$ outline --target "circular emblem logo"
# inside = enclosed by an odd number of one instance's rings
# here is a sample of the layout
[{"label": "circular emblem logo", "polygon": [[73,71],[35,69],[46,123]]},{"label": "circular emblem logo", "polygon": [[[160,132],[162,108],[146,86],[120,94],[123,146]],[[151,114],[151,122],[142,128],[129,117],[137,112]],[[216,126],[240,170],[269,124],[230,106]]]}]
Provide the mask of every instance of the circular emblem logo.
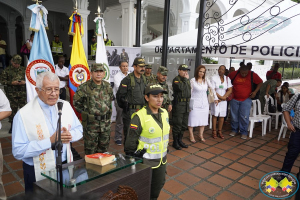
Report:
[{"label": "circular emblem logo", "polygon": [[109,81],[110,79],[110,73],[109,66],[105,63],[103,63],[105,70],[105,75],[104,80]]},{"label": "circular emblem logo", "polygon": [[40,59],[32,61],[27,67],[26,70],[26,76],[28,80],[31,84],[35,86],[36,84],[36,77],[37,75],[46,71],[50,71],[54,73],[55,73],[55,70],[51,63],[46,60]]},{"label": "circular emblem logo", "polygon": [[69,73],[70,80],[72,84],[76,87],[77,87],[83,83],[90,79],[90,73],[89,69],[85,66],[81,64],[77,64],[72,67]]},{"label": "circular emblem logo", "polygon": [[259,185],[259,187],[262,193],[268,197],[275,199],[285,199],[291,197],[296,194],[299,188],[299,183],[297,179],[294,175],[281,171],[275,171],[267,174],[261,178]]},{"label": "circular emblem logo", "polygon": [[150,127],[149,130],[150,133],[154,133],[155,132],[155,128],[154,127]]}]

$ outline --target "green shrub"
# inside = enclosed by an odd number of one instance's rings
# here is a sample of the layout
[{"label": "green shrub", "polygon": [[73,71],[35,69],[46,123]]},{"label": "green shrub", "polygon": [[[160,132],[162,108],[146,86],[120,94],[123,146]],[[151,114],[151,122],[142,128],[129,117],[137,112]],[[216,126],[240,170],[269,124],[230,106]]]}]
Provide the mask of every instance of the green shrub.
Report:
[{"label": "green shrub", "polygon": [[295,68],[294,70],[294,74],[292,78],[292,76],[293,68],[286,68],[284,69],[284,73],[282,73],[282,68],[278,68],[280,69],[278,71],[283,75],[282,78],[285,79],[295,79],[300,78],[300,68]]}]

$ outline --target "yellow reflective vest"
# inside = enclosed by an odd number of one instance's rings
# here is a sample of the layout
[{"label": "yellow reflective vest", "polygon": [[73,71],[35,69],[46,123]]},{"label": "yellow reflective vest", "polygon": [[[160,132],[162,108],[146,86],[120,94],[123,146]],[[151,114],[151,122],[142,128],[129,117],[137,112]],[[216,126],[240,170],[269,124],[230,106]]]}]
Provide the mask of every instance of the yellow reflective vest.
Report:
[{"label": "yellow reflective vest", "polygon": [[96,55],[97,43],[93,43],[95,44],[91,44],[91,56],[95,56]]},{"label": "yellow reflective vest", "polygon": [[163,112],[161,112],[161,116],[163,127],[163,129],[160,127],[152,116],[147,114],[147,111],[145,107],[144,107],[132,115],[132,117],[136,114],[138,115],[141,123],[142,131],[142,132],[138,140],[139,143],[137,149],[143,149],[143,148],[147,149],[146,153],[143,155],[143,159],[149,160],[158,160],[157,165],[155,164],[157,166],[152,166],[152,169],[158,168],[161,164],[166,164],[167,161],[164,162],[163,159],[167,154],[167,147],[168,147],[170,127],[169,122],[169,118],[167,110],[166,110],[162,108]]},{"label": "yellow reflective vest", "polygon": [[112,42],[109,38],[108,40],[105,44],[105,46],[112,46]]},{"label": "yellow reflective vest", "polygon": [[63,48],[62,43],[60,40],[57,44],[55,41],[52,41],[52,50],[51,50],[53,55],[62,55],[63,53]]}]

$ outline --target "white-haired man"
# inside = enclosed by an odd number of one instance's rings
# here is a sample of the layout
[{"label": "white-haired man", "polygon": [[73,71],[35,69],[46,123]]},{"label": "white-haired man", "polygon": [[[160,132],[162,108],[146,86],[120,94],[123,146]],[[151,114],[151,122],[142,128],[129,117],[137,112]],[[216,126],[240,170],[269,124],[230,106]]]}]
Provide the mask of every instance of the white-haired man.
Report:
[{"label": "white-haired man", "polygon": [[[15,158],[23,161],[23,168],[25,188],[25,193],[29,193],[33,191],[33,183],[45,178],[41,174],[42,171],[50,170],[55,168],[55,154],[51,147],[51,145],[55,143],[56,132],[58,117],[58,112],[56,104],[59,96],[59,79],[57,75],[51,72],[45,72],[38,75],[36,81],[36,91],[38,95],[31,101],[18,111],[14,119],[12,134],[12,151]],[[62,160],[63,163],[72,162],[73,159],[70,147],[70,142],[77,141],[82,138],[82,126],[68,102],[64,101],[63,100],[61,137],[63,145]]]}]

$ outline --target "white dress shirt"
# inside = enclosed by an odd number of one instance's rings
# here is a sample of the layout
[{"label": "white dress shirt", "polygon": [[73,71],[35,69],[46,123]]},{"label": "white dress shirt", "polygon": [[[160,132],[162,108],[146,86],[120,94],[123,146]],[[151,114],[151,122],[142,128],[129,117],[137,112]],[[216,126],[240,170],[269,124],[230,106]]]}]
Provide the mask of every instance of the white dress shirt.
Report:
[{"label": "white dress shirt", "polygon": [[[69,69],[67,67],[63,66],[62,70],[58,65],[55,65],[55,74],[61,77],[65,77],[65,76],[69,75]],[[64,88],[66,85],[67,81],[60,81],[60,88]]]},{"label": "white dress shirt", "polygon": [[121,81],[128,75],[123,74],[120,70],[114,77],[114,85],[113,92],[115,97],[116,95],[116,94],[120,85]]},{"label": "white dress shirt", "polygon": [[[0,89],[0,112],[11,111],[12,111],[10,105],[9,101],[3,91]],[[0,121],[0,130],[2,127],[2,125]]]}]

